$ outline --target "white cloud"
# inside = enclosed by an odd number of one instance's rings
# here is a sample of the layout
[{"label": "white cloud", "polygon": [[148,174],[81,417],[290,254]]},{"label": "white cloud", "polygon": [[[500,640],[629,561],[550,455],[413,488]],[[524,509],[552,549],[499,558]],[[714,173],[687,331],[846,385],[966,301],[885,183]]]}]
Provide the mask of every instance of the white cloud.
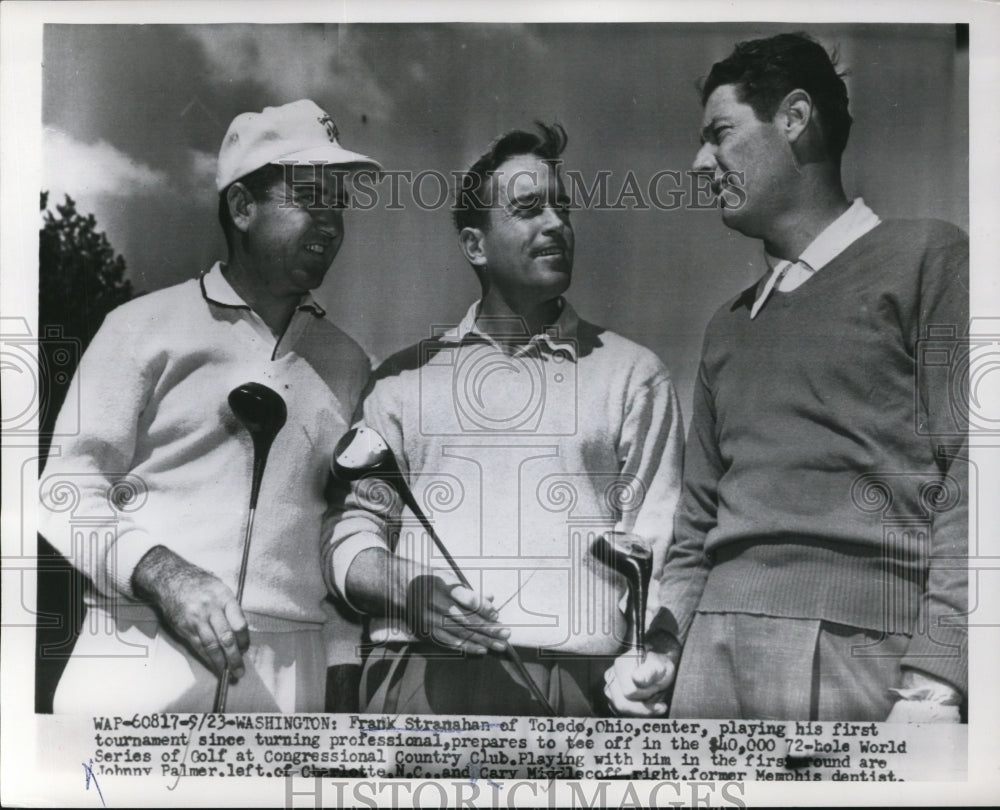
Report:
[{"label": "white cloud", "polygon": [[65,192],[76,199],[93,199],[100,196],[126,197],[163,192],[168,186],[168,175],[136,160],[103,140],[92,143],[81,142],[61,130],[46,126],[43,145],[44,178],[43,187],[50,192],[50,199],[60,202]]},{"label": "white cloud", "polygon": [[210,65],[208,76],[221,86],[230,82],[252,81],[264,86],[273,96],[272,103],[283,103],[305,97],[312,98],[322,106],[331,105],[328,111],[336,119],[346,111],[355,115],[364,114],[375,120],[387,120],[393,108],[393,98],[380,84],[362,55],[363,33],[342,27],[300,26],[213,25],[188,27],[188,33],[202,45]]},{"label": "white cloud", "polygon": [[189,161],[187,182],[192,190],[201,191],[214,189],[214,183],[217,161],[217,154],[194,149],[189,149],[187,156]]}]

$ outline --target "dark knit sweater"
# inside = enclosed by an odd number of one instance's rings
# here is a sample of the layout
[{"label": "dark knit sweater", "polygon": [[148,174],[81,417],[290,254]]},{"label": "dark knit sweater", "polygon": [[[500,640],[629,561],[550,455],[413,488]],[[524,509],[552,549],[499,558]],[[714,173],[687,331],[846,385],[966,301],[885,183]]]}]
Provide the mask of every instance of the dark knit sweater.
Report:
[{"label": "dark knit sweater", "polygon": [[661,611],[650,630],[665,629],[683,639],[696,609],[827,620],[877,631],[908,633],[912,638],[903,664],[934,674],[966,690],[965,631],[960,614],[966,610],[967,499],[964,436],[952,426],[964,419],[940,366],[922,367],[920,340],[950,327],[959,337],[968,333],[968,239],[960,229],[938,221],[889,221],[864,235],[804,284],[789,293],[774,292],[755,319],[749,319],[756,288],[748,289],[717,311],[706,331],[685,461],[684,488],[662,586]]}]

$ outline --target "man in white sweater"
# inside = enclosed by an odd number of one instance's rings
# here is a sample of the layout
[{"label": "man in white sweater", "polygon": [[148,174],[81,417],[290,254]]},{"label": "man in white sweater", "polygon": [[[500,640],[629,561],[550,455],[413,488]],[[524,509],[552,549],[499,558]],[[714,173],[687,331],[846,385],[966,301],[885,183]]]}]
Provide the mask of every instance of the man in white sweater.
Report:
[{"label": "man in white sweater", "polygon": [[463,177],[454,213],[461,249],[481,282],[483,294],[455,328],[433,328],[431,338],[388,359],[375,374],[361,420],[385,438],[409,484],[475,590],[462,587],[408,511],[372,481],[356,482],[332,512],[325,568],[333,589],[368,617],[372,650],[365,664],[360,702],[368,711],[449,714],[540,714],[546,711],[503,652],[506,640],[517,650],[533,680],[556,714],[582,716],[600,714],[604,672],[627,638],[623,580],[589,553],[594,537],[611,530],[634,532],[652,543],[657,566],[664,558],[679,489],[682,430],[677,398],[668,371],[652,352],[618,335],[580,319],[562,295],[570,285],[574,242],[568,199],[558,166],[566,135],[559,126],[504,134]]},{"label": "man in white sweater", "polygon": [[[321,284],[343,242],[347,171],[376,162],[341,147],[333,120],[312,101],[303,100],[234,118],[221,147],[216,178],[220,218],[228,245],[228,259],[197,278],[137,299],[110,313],[82,359],[67,403],[79,402],[79,414],[61,413],[60,421],[79,418],[79,432],[53,449],[42,475],[40,521],[43,535],[89,578],[88,614],[55,696],[55,712],[109,713],[211,711],[218,678],[228,666],[232,679],[226,707],[232,711],[322,711],[328,654],[323,632],[325,585],[319,572],[321,519],[325,509],[329,451],[345,430],[370,373],[369,361],[359,346],[329,321],[310,293]],[[248,512],[253,452],[251,437],[232,412],[226,399],[233,388],[247,382],[263,383],[279,393],[287,405],[288,419],[273,444],[262,481],[242,605],[235,596]]]}]

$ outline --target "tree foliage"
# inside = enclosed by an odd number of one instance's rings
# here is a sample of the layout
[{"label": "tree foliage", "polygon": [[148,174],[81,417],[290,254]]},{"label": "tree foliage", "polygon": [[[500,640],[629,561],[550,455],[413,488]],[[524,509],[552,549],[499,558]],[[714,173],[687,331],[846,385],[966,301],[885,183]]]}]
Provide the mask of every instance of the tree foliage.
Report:
[{"label": "tree foliage", "polygon": [[[114,251],[105,233],[98,230],[94,214],[80,214],[74,200],[67,194],[63,203],[55,205],[55,212],[48,210],[48,192],[42,191],[40,200],[43,222],[40,232],[39,257],[39,323],[40,347],[45,354],[70,342],[77,350],[72,353],[74,363],[96,333],[107,313],[133,297],[133,286],[125,277],[126,268],[125,259]],[[40,429],[43,439],[52,429],[74,368],[67,368],[60,362],[60,374],[40,374],[41,396]]]},{"label": "tree foliage", "polygon": [[83,215],[77,209],[75,201],[67,194],[63,204],[56,206],[56,213],[46,209],[48,193],[42,192],[43,227],[40,232],[40,284],[39,321],[41,325],[62,325],[64,333],[88,343],[109,311],[133,297],[132,284],[125,278],[126,266],[124,258],[115,253],[104,231],[98,231],[94,214]]}]

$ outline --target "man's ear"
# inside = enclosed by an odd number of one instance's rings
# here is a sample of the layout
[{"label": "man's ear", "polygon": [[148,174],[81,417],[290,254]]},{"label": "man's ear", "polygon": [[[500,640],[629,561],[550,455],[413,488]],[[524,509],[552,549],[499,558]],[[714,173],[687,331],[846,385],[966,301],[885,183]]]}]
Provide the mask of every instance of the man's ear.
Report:
[{"label": "man's ear", "polygon": [[798,88],[788,93],[782,101],[777,112],[778,121],[783,133],[789,142],[793,144],[799,140],[807,130],[814,114],[814,108],[810,95],[805,91]]},{"label": "man's ear", "polygon": [[460,246],[467,260],[471,264],[477,268],[484,268],[487,261],[484,242],[484,233],[481,229],[472,227],[465,227],[460,231],[459,236]]},{"label": "man's ear", "polygon": [[236,228],[243,233],[247,232],[254,210],[256,203],[250,191],[241,182],[234,182],[227,190],[226,198],[230,216]]}]

